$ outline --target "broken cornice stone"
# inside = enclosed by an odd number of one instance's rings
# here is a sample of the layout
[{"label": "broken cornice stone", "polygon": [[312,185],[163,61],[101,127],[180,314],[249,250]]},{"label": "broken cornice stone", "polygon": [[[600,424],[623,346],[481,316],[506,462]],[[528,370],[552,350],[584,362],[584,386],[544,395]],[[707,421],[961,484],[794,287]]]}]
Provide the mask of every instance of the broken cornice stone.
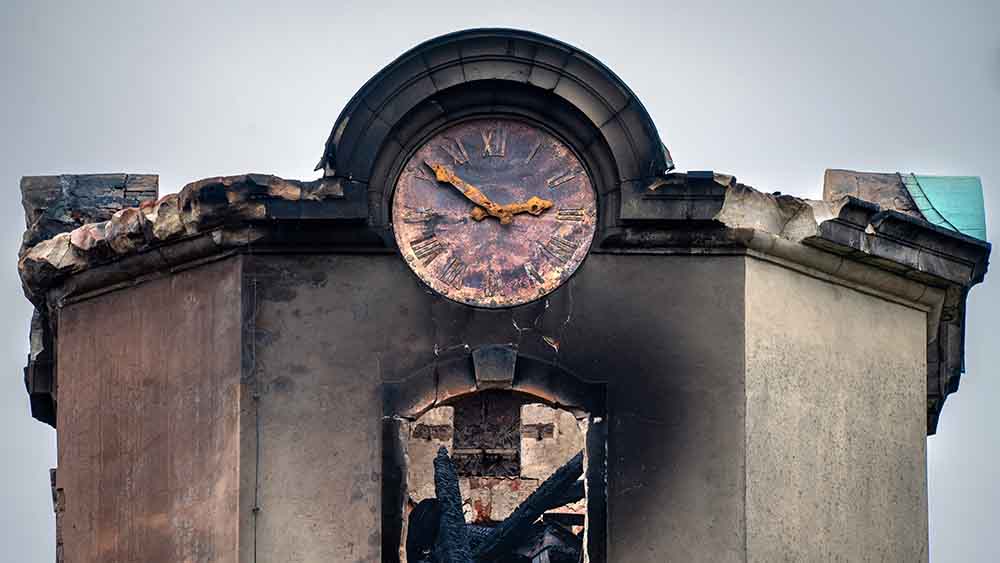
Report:
[{"label": "broken cornice stone", "polygon": [[157,199],[158,175],[120,174],[59,175],[49,176],[27,176],[22,178],[20,183],[26,228],[23,238],[22,254],[30,247],[59,233],[69,231],[84,224],[109,220],[116,211]]},{"label": "broken cornice stone", "polygon": [[60,233],[49,239],[41,242],[29,249],[19,261],[19,271],[24,285],[29,292],[34,294],[36,289],[42,291],[47,288],[56,285],[66,276],[83,271],[88,267],[89,263],[85,255],[73,246],[70,233]]},{"label": "broken cornice stone", "polygon": [[186,231],[179,209],[178,194],[169,194],[156,201],[145,204],[140,208],[145,215],[147,221],[150,226],[150,235],[155,242],[163,242],[184,235]]},{"label": "broken cornice stone", "polygon": [[[819,228],[813,206],[808,201],[790,196],[767,194],[741,184],[735,184],[726,191],[722,208],[715,217],[716,220],[732,228],[746,228],[769,233],[793,240],[798,240],[818,234]],[[825,215],[830,212],[825,206],[820,206]]]},{"label": "broken cornice stone", "polygon": [[[74,227],[69,219],[58,224],[67,231],[23,248],[19,268],[26,291],[33,296],[57,284],[66,276],[117,258],[137,253],[172,240],[222,227],[272,219],[270,206],[278,202],[304,202],[308,205],[345,198],[342,182],[334,177],[308,182],[286,180],[272,175],[246,174],[235,176],[206,178],[187,185],[177,194],[171,194],[159,199],[137,200],[139,207],[102,207],[100,213],[84,214],[85,218],[106,217],[104,221],[90,222]],[[30,241],[53,229],[50,208],[43,208],[43,202],[67,217],[73,216],[74,210],[60,199],[66,184],[78,185],[77,177],[27,177],[21,182],[27,199],[33,198],[31,205],[25,204],[29,227],[23,240]],[[110,182],[111,188],[129,186],[129,175],[102,175],[88,178],[89,184],[97,183],[99,188]],[[154,192],[156,177],[136,176],[135,194],[146,196]]]},{"label": "broken cornice stone", "polygon": [[147,233],[150,229],[145,216],[138,208],[127,208],[115,213],[110,220],[106,229],[106,240],[115,254],[120,255],[131,253],[143,248],[151,238]]}]

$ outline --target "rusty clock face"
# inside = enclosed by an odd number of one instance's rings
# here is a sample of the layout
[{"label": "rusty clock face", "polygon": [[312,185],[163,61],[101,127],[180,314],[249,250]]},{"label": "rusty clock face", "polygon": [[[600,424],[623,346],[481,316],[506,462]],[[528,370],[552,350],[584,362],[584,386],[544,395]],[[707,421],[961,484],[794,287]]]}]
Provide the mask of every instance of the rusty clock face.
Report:
[{"label": "rusty clock face", "polygon": [[397,244],[410,267],[428,286],[448,298],[469,305],[488,308],[509,307],[532,301],[554,291],[576,271],[588,252],[596,227],[596,196],[593,184],[580,160],[568,146],[542,128],[514,119],[476,119],[448,127],[419,147],[402,168],[393,196],[392,221]]}]

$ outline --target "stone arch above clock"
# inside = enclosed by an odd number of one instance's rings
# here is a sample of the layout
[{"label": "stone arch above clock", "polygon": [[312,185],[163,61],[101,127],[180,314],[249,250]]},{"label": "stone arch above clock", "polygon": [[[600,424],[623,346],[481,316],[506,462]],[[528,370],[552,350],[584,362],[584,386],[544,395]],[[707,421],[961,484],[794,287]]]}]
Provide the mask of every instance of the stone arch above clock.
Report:
[{"label": "stone arch above clock", "polygon": [[484,113],[512,115],[541,122],[565,137],[588,162],[604,201],[602,217],[604,224],[617,222],[617,195],[625,184],[641,184],[672,169],[674,165],[646,109],[625,83],[597,59],[574,47],[536,33],[507,29],[473,29],[445,35],[418,45],[382,69],[355,94],[335,122],[318,166],[326,175],[367,185],[370,221],[377,227],[388,223],[388,198],[398,160],[422,137],[449,122]]}]

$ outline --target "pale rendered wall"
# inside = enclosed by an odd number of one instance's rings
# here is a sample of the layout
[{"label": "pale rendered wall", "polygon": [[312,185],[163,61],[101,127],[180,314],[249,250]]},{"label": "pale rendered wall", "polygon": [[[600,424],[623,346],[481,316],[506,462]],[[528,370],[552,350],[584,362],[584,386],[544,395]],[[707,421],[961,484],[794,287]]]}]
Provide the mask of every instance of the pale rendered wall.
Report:
[{"label": "pale rendered wall", "polygon": [[241,561],[297,563],[327,562],[364,563],[380,561],[381,386],[379,350],[390,348],[388,341],[412,342],[418,339],[410,333],[411,323],[396,321],[397,332],[387,328],[396,317],[407,318],[400,310],[412,295],[396,288],[403,263],[366,257],[247,257],[246,263],[248,323],[253,342],[247,351],[248,384],[257,388],[260,398],[253,423],[258,434],[259,452],[242,460],[244,469],[258,473],[258,508],[252,527],[255,551]]},{"label": "pale rendered wall", "polygon": [[66,306],[59,314],[58,367],[60,384],[58,485],[63,491],[65,511],[62,521],[65,563],[124,562],[194,562],[235,563],[238,559],[240,405],[240,267],[236,258],[211,263]]},{"label": "pale rendered wall", "polygon": [[[743,257],[592,255],[568,284],[548,298],[552,307],[506,311],[476,311],[430,296],[395,255],[378,257],[345,255],[245,256],[245,284],[256,291],[243,302],[250,337],[244,350],[248,380],[259,386],[258,416],[247,415],[247,425],[259,432],[259,459],[248,448],[241,464],[247,475],[259,474],[259,510],[244,537],[254,537],[257,561],[310,562],[314,561],[365,562],[381,560],[381,382],[404,379],[435,360],[436,349],[446,354],[483,344],[519,342],[519,351],[558,363],[583,379],[608,382],[608,561],[661,563],[665,561],[743,561],[743,427]],[[558,358],[540,334],[559,336]],[[536,321],[540,328],[518,333]]]},{"label": "pale rendered wall", "polygon": [[[221,560],[235,556],[237,540],[243,545],[241,560],[377,562],[380,550],[381,382],[432,362],[436,344],[469,334],[471,346],[497,338],[477,331],[477,321],[510,328],[509,312],[473,314],[429,299],[395,257],[374,260],[351,256],[243,257],[243,304],[239,304],[237,260],[216,263],[67,307],[61,316],[60,377],[66,402],[60,410],[60,485],[66,489],[67,521],[86,528],[66,529],[67,553],[162,554],[178,549],[173,540],[204,516],[221,527],[192,546]],[[609,382],[609,561],[927,560],[924,393],[925,313],[750,257],[644,257],[594,255],[567,289],[571,310],[553,324],[563,328],[560,362],[573,372]],[[258,403],[238,398],[240,310],[243,316],[243,393],[260,393]],[[236,532],[236,479],[242,479],[240,538]],[[133,518],[117,510],[116,490],[136,509]],[[117,465],[142,452],[150,454],[149,463]],[[169,421],[166,443],[155,432],[164,417]],[[624,281],[612,289],[604,283],[614,270]]]},{"label": "pale rendered wall", "polygon": [[576,307],[566,336],[564,362],[577,373],[608,377],[608,561],[612,563],[744,562],[744,357],[744,256],[685,256],[593,255],[576,278]]},{"label": "pale rendered wall", "polygon": [[927,514],[925,446],[926,349],[924,312],[752,258],[747,259],[746,285],[747,561],[927,561]]}]

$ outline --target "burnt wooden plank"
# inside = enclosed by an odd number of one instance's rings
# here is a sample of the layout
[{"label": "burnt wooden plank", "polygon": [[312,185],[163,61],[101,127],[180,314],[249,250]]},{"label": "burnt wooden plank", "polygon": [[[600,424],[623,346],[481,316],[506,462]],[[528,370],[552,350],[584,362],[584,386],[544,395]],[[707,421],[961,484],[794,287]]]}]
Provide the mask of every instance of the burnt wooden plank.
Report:
[{"label": "burnt wooden plank", "polygon": [[443,446],[439,451],[434,461],[435,477],[435,494],[440,506],[440,522],[436,552],[436,558],[439,563],[472,563],[469,548],[468,534],[462,509],[462,500],[457,472],[446,450]]},{"label": "burnt wooden plank", "polygon": [[512,550],[525,535],[537,519],[548,509],[552,508],[554,499],[561,499],[583,473],[583,452],[581,451],[568,462],[558,469],[535,490],[509,517],[496,527],[492,534],[479,546],[474,554],[475,559],[483,563],[498,561]]}]

